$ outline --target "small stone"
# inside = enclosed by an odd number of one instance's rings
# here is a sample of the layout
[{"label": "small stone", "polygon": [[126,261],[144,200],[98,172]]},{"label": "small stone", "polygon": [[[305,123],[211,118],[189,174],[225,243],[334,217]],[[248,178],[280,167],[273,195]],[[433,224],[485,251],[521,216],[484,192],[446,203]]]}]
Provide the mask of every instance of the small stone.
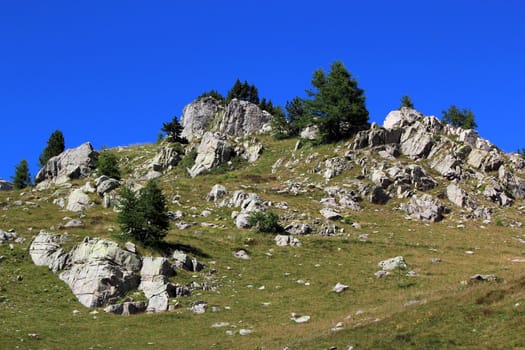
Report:
[{"label": "small stone", "polygon": [[210,327],[215,328],[220,328],[227,327],[231,324],[227,322],[217,322],[215,323]]},{"label": "small stone", "polygon": [[75,309],[76,310],[74,310],[71,312],[75,315],[80,314],[80,311]]},{"label": "small stone", "polygon": [[301,323],[305,323],[309,321],[311,317],[306,315],[304,316],[296,317],[292,316],[291,319],[291,320],[295,321],[295,322],[300,324]]},{"label": "small stone", "polygon": [[34,339],[35,340],[40,339],[40,335],[37,333],[29,333],[28,336],[30,339]]},{"label": "small stone", "polygon": [[239,332],[239,333],[241,336],[248,335],[252,333],[252,330],[246,329],[241,329]]},{"label": "small stone", "polygon": [[331,290],[337,293],[340,293],[348,289],[348,286],[340,283],[339,282],[334,286],[335,287]]},{"label": "small stone", "polygon": [[249,258],[249,256],[246,251],[241,249],[241,250],[235,252],[234,255],[237,258],[244,260],[248,260]]},{"label": "small stone", "polygon": [[440,258],[433,258],[432,257],[431,262],[435,264],[443,262],[442,261],[442,259]]}]

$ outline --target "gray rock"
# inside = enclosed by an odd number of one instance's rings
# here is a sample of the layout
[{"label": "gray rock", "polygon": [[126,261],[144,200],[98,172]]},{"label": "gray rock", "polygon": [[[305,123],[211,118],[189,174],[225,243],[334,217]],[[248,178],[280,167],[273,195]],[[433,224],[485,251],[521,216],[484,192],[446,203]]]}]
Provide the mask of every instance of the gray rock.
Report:
[{"label": "gray rock", "polygon": [[69,220],[64,226],[65,228],[80,227],[84,225],[83,222],[77,219],[71,219],[73,220]]},{"label": "gray rock", "polygon": [[411,197],[408,203],[401,205],[401,209],[405,211],[412,217],[420,220],[424,220],[434,222],[440,221],[443,217],[443,213],[447,210],[446,209],[443,204],[438,200],[427,194],[423,194],[423,195],[419,197],[415,195]]},{"label": "gray rock", "polygon": [[439,173],[443,176],[449,179],[458,178],[461,173],[461,161],[459,160],[451,154],[447,154],[442,157],[433,159],[430,164],[430,167]]},{"label": "gray rock", "polygon": [[124,248],[128,251],[132,253],[136,253],[137,252],[136,249],[136,245],[133,243],[128,241],[124,244]]},{"label": "gray rock", "polygon": [[250,258],[248,254],[245,250],[242,249],[235,252],[234,253],[234,257],[244,260],[246,260],[250,259]]},{"label": "gray rock", "polygon": [[233,150],[231,146],[223,137],[218,134],[208,132],[205,133],[197,150],[197,155],[194,166],[188,170],[191,177],[194,177],[203,172],[211,169],[229,160],[233,155]]},{"label": "gray rock", "polygon": [[274,242],[275,240],[277,246],[285,247],[286,246],[291,246],[296,247],[301,246],[301,242],[295,237],[291,235],[276,235],[274,239]]},{"label": "gray rock", "polygon": [[251,226],[249,222],[249,220],[250,214],[245,212],[241,213],[239,213],[235,219],[235,224],[237,228],[242,229],[250,228]]},{"label": "gray rock", "polygon": [[321,215],[324,217],[329,220],[337,220],[342,218],[342,216],[336,211],[331,208],[324,208],[320,210]]},{"label": "gray rock", "polygon": [[196,314],[203,314],[205,313],[207,308],[208,308],[208,303],[204,301],[197,301],[192,303],[189,309],[192,312]]},{"label": "gray rock", "polygon": [[101,176],[95,180],[96,192],[101,196],[119,187],[120,186],[120,182],[118,180],[105,176]]},{"label": "gray rock", "polygon": [[406,269],[407,267],[405,260],[403,256],[398,256],[393,258],[392,258],[379,262],[378,265],[383,271],[390,271],[398,269]]},{"label": "gray rock", "polygon": [[324,174],[325,179],[329,180],[330,179],[335,177],[342,173],[343,171],[348,169],[351,168],[351,163],[350,163],[343,158],[341,157],[335,157],[325,161],[325,166],[326,168]]},{"label": "gray rock", "polygon": [[107,240],[86,238],[82,243],[78,245],[71,251],[67,268],[59,275],[60,279],[67,283],[81,304],[87,307],[96,307],[114,303],[118,297],[130,290],[137,288],[139,281],[137,274],[141,267],[141,261],[139,257],[118,247],[116,243]]},{"label": "gray rock", "polygon": [[148,299],[147,312],[162,312],[168,310],[169,299],[170,295],[168,291],[170,289],[169,284],[168,277],[176,273],[166,258],[158,257],[144,257],[142,263],[142,268],[140,272],[141,276],[140,284],[138,288],[144,292],[144,294]]},{"label": "gray rock", "polygon": [[61,247],[61,244],[67,240],[63,235],[49,233],[43,230],[33,239],[33,240],[29,248],[29,253],[35,265],[40,266],[46,266],[55,273],[64,268],[68,260],[69,256]]},{"label": "gray rock", "polygon": [[215,118],[220,118],[224,113],[224,108],[219,101],[211,97],[205,97],[194,101],[186,106],[185,106],[181,120],[181,125],[183,126],[183,130],[181,133],[181,137],[183,137],[190,141],[203,136],[205,132],[210,130],[212,124]]},{"label": "gray rock", "polygon": [[505,166],[501,166],[498,171],[498,177],[502,185],[505,186],[506,190],[511,193],[514,198],[521,199],[525,199],[525,181],[508,171]]},{"label": "gray rock", "polygon": [[227,190],[223,185],[217,184],[212,187],[211,191],[207,194],[206,199],[208,201],[216,202],[217,200],[222,198],[227,194]]},{"label": "gray rock", "polygon": [[126,302],[119,304],[113,304],[106,307],[104,309],[105,312],[125,316],[141,313],[146,311],[146,304],[140,300],[135,302]]},{"label": "gray rock", "polygon": [[37,174],[35,178],[36,183],[46,180],[55,180],[60,177],[63,177],[69,179],[76,179],[88,176],[95,167],[98,154],[93,148],[91,144],[87,142],[74,149],[69,149],[57,156],[51,158]]},{"label": "gray rock", "polygon": [[391,129],[395,128],[404,127],[413,123],[417,120],[424,118],[424,116],[419,112],[415,110],[405,107],[400,108],[402,109],[392,111],[387,115],[383,123],[383,127],[387,129]]},{"label": "gray rock", "polygon": [[304,139],[311,140],[317,140],[315,139],[319,138],[319,134],[320,132],[318,127],[314,125],[315,126],[309,126],[302,130],[300,134],[300,137]]},{"label": "gray rock", "polygon": [[373,188],[369,197],[371,202],[374,204],[383,204],[387,203],[390,198],[389,194],[385,192],[383,188],[381,186],[377,186]]},{"label": "gray rock", "polygon": [[182,158],[181,156],[173,146],[169,145],[162,147],[158,149],[156,154],[152,161],[150,166],[154,171],[159,172],[170,170],[177,165]]},{"label": "gray rock", "polygon": [[338,282],[334,287],[332,290],[333,291],[337,293],[341,293],[349,288],[349,286],[343,284]]},{"label": "gray rock", "polygon": [[467,207],[469,202],[469,199],[467,193],[457,185],[453,183],[451,183],[451,184],[447,186],[446,193],[448,199],[457,206],[463,208]]},{"label": "gray rock", "polygon": [[13,230],[7,231],[7,232],[0,229],[0,244],[1,244],[8,241],[15,241],[19,238],[18,237],[17,233]]},{"label": "gray rock", "polygon": [[7,181],[0,179],[0,191],[9,191],[13,190],[13,184]]},{"label": "gray rock", "polygon": [[288,233],[294,235],[304,235],[308,234],[312,232],[312,228],[309,224],[305,224],[293,223],[287,226],[286,226],[284,230]]},{"label": "gray rock", "polygon": [[175,266],[179,269],[184,269],[188,271],[194,272],[198,272],[204,269],[205,266],[196,259],[191,257],[182,251],[178,250],[175,250],[172,255],[172,257],[175,261]]},{"label": "gray rock", "polygon": [[272,116],[267,112],[262,110],[256,105],[250,102],[234,99],[227,106],[223,117],[219,125],[219,132],[224,135],[243,137],[254,133],[258,133],[267,128],[266,125],[270,123]]},{"label": "gray rock", "polygon": [[90,200],[88,195],[84,193],[81,189],[74,189],[70,194],[67,200],[66,210],[77,212],[82,211],[90,207]]},{"label": "gray rock", "polygon": [[426,157],[430,153],[431,149],[434,144],[432,134],[426,132],[419,129],[412,133],[413,129],[408,129],[403,136],[409,135],[406,139],[401,141],[400,147],[401,153],[413,159],[422,158]]},{"label": "gray rock", "polygon": [[259,159],[260,156],[263,152],[264,147],[261,143],[255,142],[243,142],[243,143],[239,145],[236,149],[236,154],[250,163],[252,163]]},{"label": "gray rock", "polygon": [[497,279],[495,275],[493,274],[489,274],[485,275],[481,274],[476,274],[470,277],[471,282],[472,281],[494,281]]}]

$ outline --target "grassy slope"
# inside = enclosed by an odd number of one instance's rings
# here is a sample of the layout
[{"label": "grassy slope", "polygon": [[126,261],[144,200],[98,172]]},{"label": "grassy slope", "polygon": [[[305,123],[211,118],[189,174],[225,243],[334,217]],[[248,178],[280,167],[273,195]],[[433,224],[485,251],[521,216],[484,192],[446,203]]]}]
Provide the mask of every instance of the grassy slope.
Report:
[{"label": "grassy slope", "polygon": [[[80,305],[65,284],[45,268],[33,266],[27,251],[32,233],[63,223],[63,217],[77,215],[59,210],[45,199],[54,193],[0,193],[1,208],[16,199],[35,202],[39,207],[13,207],[0,215],[0,229],[14,228],[29,241],[9,249],[8,244],[0,245],[0,253],[5,257],[0,266],[0,349],[127,348],[131,349],[171,347],[191,345],[195,348],[280,349],[287,345],[294,349],[345,348],[352,344],[358,348],[508,348],[525,346],[522,321],[525,310],[522,274],[524,263],[512,263],[512,258],[524,258],[525,248],[512,237],[522,236],[522,229],[482,224],[477,221],[464,222],[466,228],[457,228],[458,218],[453,213],[443,222],[431,225],[416,221],[407,221],[395,208],[399,202],[394,200],[382,207],[364,203],[365,211],[344,213],[363,226],[359,231],[341,223],[346,232],[336,237],[326,238],[315,236],[299,237],[304,246],[297,248],[279,248],[274,245],[272,236],[237,230],[229,217],[229,210],[217,209],[203,199],[213,184],[221,183],[231,191],[247,186],[266,200],[288,202],[290,208],[313,218],[320,216],[318,200],[326,195],[316,188],[303,195],[278,195],[274,190],[287,179],[321,181],[320,175],[306,172],[316,163],[305,165],[303,156],[294,168],[271,175],[270,168],[277,158],[289,157],[296,140],[276,142],[267,139],[265,153],[259,161],[231,173],[201,176],[193,180],[184,175],[184,169],[176,169],[161,181],[167,195],[180,194],[182,207],[171,205],[171,209],[191,214],[184,220],[197,223],[188,230],[180,231],[173,226],[167,238],[170,242],[193,246],[209,268],[198,275],[180,271],[174,282],[203,281],[205,272],[212,267],[216,269],[217,291],[202,291],[179,300],[181,307],[170,313],[122,317],[100,313],[94,315]],[[85,228],[67,231],[76,241],[87,235],[112,238],[117,229],[114,212],[97,207],[85,212]],[[417,277],[390,277],[378,280],[374,276],[378,261],[402,254]],[[139,165],[138,155],[154,153],[154,146],[138,146],[119,152],[129,158],[129,171]],[[197,316],[185,309],[194,300],[205,300],[220,311]],[[476,273],[496,273],[499,282],[463,285],[461,281]],[[301,153],[318,152],[318,160],[333,156],[333,145],[312,149],[305,147]],[[289,320],[292,312],[311,316],[310,323],[296,324]],[[237,248],[245,248],[252,258],[247,261],[236,260],[231,253]],[[513,208],[497,214],[507,222],[519,218],[519,213]],[[344,182],[356,175],[353,169],[332,180],[330,184]],[[330,291],[337,282],[349,285],[350,289],[339,295]],[[225,228],[213,229],[201,226],[202,221],[224,224]],[[205,207],[214,210],[211,217],[203,218],[198,215]],[[229,322],[229,328],[211,328],[214,322]],[[343,321],[346,330],[333,332],[329,329]],[[237,333],[242,327],[253,330],[252,334],[242,337]],[[369,233],[367,242],[359,241],[358,234]],[[443,259],[441,264],[430,263],[435,256]],[[28,333],[39,333],[39,340],[29,338]],[[233,331],[235,335],[226,335],[227,330]],[[468,250],[474,251],[473,255],[464,254]]]}]

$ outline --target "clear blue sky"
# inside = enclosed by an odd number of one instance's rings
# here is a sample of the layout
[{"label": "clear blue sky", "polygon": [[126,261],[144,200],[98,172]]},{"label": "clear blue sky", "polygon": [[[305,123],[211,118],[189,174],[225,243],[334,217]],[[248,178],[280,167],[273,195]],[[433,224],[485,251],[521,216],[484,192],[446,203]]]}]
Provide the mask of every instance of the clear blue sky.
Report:
[{"label": "clear blue sky", "polygon": [[52,132],[58,128],[64,133],[67,149],[90,140],[96,148],[155,141],[162,123],[181,113],[184,106],[206,90],[216,89],[225,94],[236,79],[247,80],[258,87],[260,96],[269,98],[281,105],[309,88],[313,70],[323,67],[326,71],[334,60],[342,60],[365,91],[372,121],[382,122],[388,112],[398,107],[401,96],[407,94],[411,96],[417,108],[425,114],[441,116],[441,111],[452,104],[473,110],[480,134],[506,151],[514,151],[525,144],[522,134],[525,128],[525,2],[520,0],[360,1],[129,1],[36,1],[0,0],[0,178],[9,179],[14,173],[15,165],[23,158],[28,159],[34,176],[39,156]]}]

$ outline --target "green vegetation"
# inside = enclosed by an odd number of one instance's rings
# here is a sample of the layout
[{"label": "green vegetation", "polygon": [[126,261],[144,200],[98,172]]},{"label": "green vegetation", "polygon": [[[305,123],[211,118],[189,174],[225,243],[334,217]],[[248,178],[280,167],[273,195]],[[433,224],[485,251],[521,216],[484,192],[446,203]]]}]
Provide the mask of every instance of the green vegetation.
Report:
[{"label": "green vegetation", "polygon": [[248,223],[258,232],[263,233],[278,233],[283,231],[283,227],[279,223],[279,216],[271,211],[264,212],[260,211],[255,211],[250,213],[250,215],[248,219]]},{"label": "green vegetation", "polygon": [[97,161],[97,168],[99,175],[104,175],[112,178],[117,180],[121,180],[121,175],[119,167],[119,159],[117,155],[113,152],[109,150],[103,150],[99,155]]},{"label": "green vegetation", "polygon": [[321,69],[315,71],[311,82],[313,89],[306,91],[311,99],[304,100],[305,113],[313,118],[314,122],[318,124],[323,142],[327,143],[335,142],[352,136],[355,132],[368,125],[369,114],[366,108],[364,91],[358,87],[356,79],[352,77],[341,61],[336,61],[331,65],[330,70],[327,74]]},{"label": "green vegetation", "polygon": [[174,116],[171,122],[163,123],[163,126],[161,130],[167,134],[167,140],[168,142],[177,143],[175,142],[182,143],[187,143],[186,139],[181,137],[181,132],[182,134],[183,128],[182,126],[179,122],[176,116]]},{"label": "green vegetation", "polygon": [[414,105],[410,97],[411,96],[406,95],[401,98],[401,104],[400,108],[404,107],[414,109]]},{"label": "green vegetation", "polygon": [[255,85],[251,85],[245,80],[242,84],[238,78],[228,93],[226,99],[226,101],[228,104],[231,100],[236,99],[247,101],[258,105],[259,103],[258,89]]},{"label": "green vegetation", "polygon": [[15,171],[15,175],[12,177],[13,181],[13,185],[14,189],[21,189],[26,188],[26,187],[31,185],[31,177],[27,160],[24,159],[20,161],[20,163],[16,166]]},{"label": "green vegetation", "polygon": [[447,123],[455,127],[461,127],[464,129],[474,129],[478,127],[475,121],[475,117],[472,111],[468,109],[458,109],[455,105],[451,105],[447,110],[442,111],[442,120]]},{"label": "green vegetation", "polygon": [[123,233],[146,245],[157,245],[166,235],[170,225],[169,219],[167,215],[167,204],[164,196],[156,181],[153,180],[148,182],[146,186],[139,191],[138,196],[128,187],[124,187],[121,191],[120,211],[117,219]]},{"label": "green vegetation", "polygon": [[65,149],[65,142],[63,134],[60,130],[57,130],[52,133],[47,142],[47,146],[46,147],[41,154],[39,158],[39,162],[40,166],[44,166],[49,159],[62,153]]},{"label": "green vegetation", "polygon": [[203,93],[196,99],[199,100],[206,97],[211,97],[223,103],[225,102],[225,99],[223,95],[221,94],[216,90],[212,89],[212,90]]},{"label": "green vegetation", "polygon": [[188,169],[192,168],[195,163],[196,158],[198,154],[197,150],[198,149],[194,147],[182,158],[178,165],[178,167],[184,169]]}]

